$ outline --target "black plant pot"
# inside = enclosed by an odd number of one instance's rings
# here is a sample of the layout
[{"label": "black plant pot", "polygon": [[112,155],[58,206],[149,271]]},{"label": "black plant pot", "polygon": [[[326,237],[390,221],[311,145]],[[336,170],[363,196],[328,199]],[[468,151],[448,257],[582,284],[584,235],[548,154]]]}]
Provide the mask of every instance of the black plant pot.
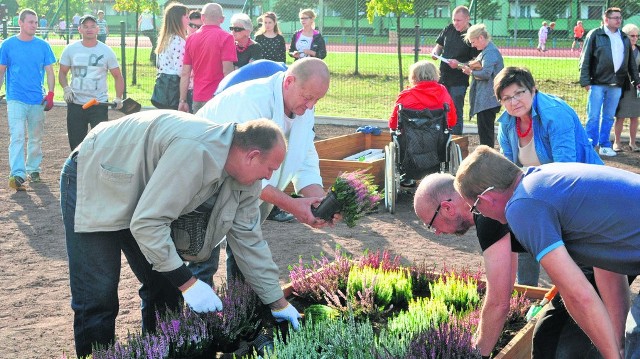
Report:
[{"label": "black plant pot", "polygon": [[340,212],[342,208],[342,204],[338,200],[336,194],[332,191],[330,191],[319,205],[315,208],[312,207],[312,212],[314,216],[323,219],[327,221],[331,220],[335,214]]}]

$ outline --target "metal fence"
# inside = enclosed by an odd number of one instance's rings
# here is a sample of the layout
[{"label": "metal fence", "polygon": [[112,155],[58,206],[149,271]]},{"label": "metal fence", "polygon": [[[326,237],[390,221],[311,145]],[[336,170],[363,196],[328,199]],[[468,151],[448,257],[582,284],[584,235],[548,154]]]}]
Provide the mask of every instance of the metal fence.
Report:
[{"label": "metal fence", "polygon": [[[367,17],[367,0],[246,0],[243,9],[236,10],[248,12],[256,24],[258,16],[267,11],[275,11],[279,18],[279,26],[286,40],[290,41],[293,33],[299,28],[298,15],[301,8],[313,8],[317,14],[315,24],[327,43],[328,54],[326,60],[332,73],[331,86],[328,95],[318,103],[316,112],[321,115],[366,118],[387,118],[400,88],[397,42],[401,43],[403,86],[408,86],[406,78],[409,65],[419,59],[428,59],[437,36],[451,21],[452,10],[459,5],[467,5],[471,11],[471,23],[484,23],[504,57],[506,65],[522,65],[531,68],[541,90],[559,95],[572,105],[583,119],[587,93],[578,84],[578,51],[572,51],[574,37],[573,29],[577,21],[582,21],[586,32],[600,25],[603,11],[609,6],[619,5],[614,1],[594,0],[590,1],[568,0],[481,0],[470,3],[457,1],[413,0],[413,13],[387,14],[376,14],[370,23]],[[135,68],[134,63],[135,32],[126,32],[122,38],[112,26],[107,44],[117,49],[116,54],[126,54],[126,61],[121,61],[126,69],[127,94],[148,106],[156,71],[149,60],[150,42],[144,35],[139,34]],[[625,21],[640,24],[640,0],[622,1]],[[543,22],[555,22],[555,28],[550,32],[546,52],[539,52],[536,48],[538,41],[538,32]],[[67,41],[58,34],[49,34],[48,39],[52,45],[62,47]],[[120,51],[121,44],[127,51]]]}]

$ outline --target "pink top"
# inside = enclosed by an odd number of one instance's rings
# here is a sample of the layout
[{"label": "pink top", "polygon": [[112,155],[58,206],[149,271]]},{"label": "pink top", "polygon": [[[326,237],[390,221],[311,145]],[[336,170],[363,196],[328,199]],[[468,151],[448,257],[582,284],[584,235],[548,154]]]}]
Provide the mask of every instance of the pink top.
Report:
[{"label": "pink top", "polygon": [[224,77],[222,63],[224,61],[235,62],[237,59],[234,36],[223,30],[217,25],[203,25],[199,30],[188,37],[185,46],[184,65],[191,65],[194,79],[193,90],[193,101],[200,102],[204,102],[211,99],[218,85]]}]

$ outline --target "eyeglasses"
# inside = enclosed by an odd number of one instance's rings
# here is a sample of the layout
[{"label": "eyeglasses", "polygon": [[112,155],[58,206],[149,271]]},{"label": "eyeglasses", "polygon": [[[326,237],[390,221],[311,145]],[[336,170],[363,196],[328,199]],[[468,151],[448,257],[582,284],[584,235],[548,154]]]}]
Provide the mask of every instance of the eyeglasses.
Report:
[{"label": "eyeglasses", "polygon": [[[441,201],[440,203],[437,207],[433,216],[427,226],[427,229],[430,231],[435,233],[436,229],[433,226],[433,224],[441,208],[442,204],[442,202]],[[443,202],[450,202],[451,200],[452,199],[448,199],[444,201]]]},{"label": "eyeglasses", "polygon": [[608,19],[613,20],[622,20],[622,17],[620,16],[615,16],[613,17],[607,17]]},{"label": "eyeglasses", "polygon": [[638,35],[626,35],[629,37],[633,38],[637,38],[640,36]]},{"label": "eyeglasses", "polygon": [[513,96],[507,96],[500,99],[500,102],[504,104],[508,104],[507,103],[511,104],[512,101],[515,100],[517,101],[521,99],[524,94],[529,90],[526,89],[522,89],[517,91],[516,91]]},{"label": "eyeglasses", "polygon": [[301,17],[299,18],[302,22],[302,20],[308,20],[311,18],[309,17]]},{"label": "eyeglasses", "polygon": [[479,202],[481,196],[494,189],[496,188],[494,186],[490,186],[477,196],[477,197],[473,205],[470,209],[470,212],[474,214],[481,215],[481,213],[477,208],[477,206]]},{"label": "eyeglasses", "polygon": [[188,23],[190,24],[188,26],[194,29],[200,29],[201,25],[196,24],[192,23]]},{"label": "eyeglasses", "polygon": [[241,32],[246,30],[245,28],[241,27],[233,27],[233,26],[229,28],[231,31],[236,32]]}]

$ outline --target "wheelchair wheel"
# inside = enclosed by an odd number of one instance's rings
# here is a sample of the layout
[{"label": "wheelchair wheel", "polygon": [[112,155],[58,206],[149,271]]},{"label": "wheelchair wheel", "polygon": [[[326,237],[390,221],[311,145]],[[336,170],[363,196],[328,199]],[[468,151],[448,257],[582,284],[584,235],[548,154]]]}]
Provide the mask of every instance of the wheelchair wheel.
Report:
[{"label": "wheelchair wheel", "polygon": [[448,171],[451,175],[455,176],[462,160],[462,152],[460,146],[454,142],[450,142],[449,146],[448,155],[449,166],[448,167]]},{"label": "wheelchair wheel", "polygon": [[397,197],[398,183],[396,176],[400,176],[397,174],[396,151],[396,146],[394,142],[390,142],[389,145],[385,146],[385,207],[391,214],[395,214],[395,209]]}]

